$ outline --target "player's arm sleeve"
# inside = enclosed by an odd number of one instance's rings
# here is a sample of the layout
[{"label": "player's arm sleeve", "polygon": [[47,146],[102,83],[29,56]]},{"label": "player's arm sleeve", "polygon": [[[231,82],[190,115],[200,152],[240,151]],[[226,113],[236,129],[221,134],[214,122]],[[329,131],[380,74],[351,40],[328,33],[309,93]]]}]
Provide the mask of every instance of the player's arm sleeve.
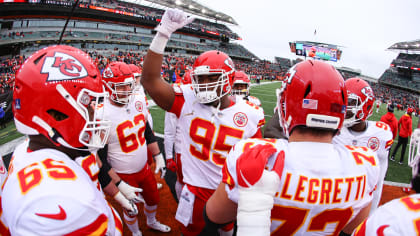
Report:
[{"label": "player's arm sleeve", "polygon": [[264,138],[278,138],[276,139],[285,138],[283,139],[287,138],[284,136],[282,127],[280,125],[279,120],[279,116],[278,109],[276,109],[273,115],[269,121],[267,123],[264,129]]},{"label": "player's arm sleeve", "polygon": [[102,163],[102,165],[99,171],[98,175],[98,179],[101,186],[104,189],[112,180],[109,174],[108,173],[111,168],[111,167],[107,160],[108,147],[108,143],[104,148],[98,150],[97,155],[98,153],[99,158]]},{"label": "player's arm sleeve", "polygon": [[149,122],[146,122],[146,126],[145,135],[146,143],[149,144],[153,143],[157,141],[156,136],[155,137],[154,133],[149,124]]},{"label": "player's arm sleeve", "polygon": [[182,108],[185,102],[185,99],[182,92],[181,88],[177,87],[173,87],[175,92],[175,98],[173,103],[171,107],[168,111],[172,113],[176,114],[177,118],[179,118],[181,113]]},{"label": "player's arm sleeve", "polygon": [[172,159],[173,157],[173,151],[175,139],[176,129],[176,118],[173,113],[166,112],[165,115],[164,134],[164,146],[166,157],[166,159]]}]

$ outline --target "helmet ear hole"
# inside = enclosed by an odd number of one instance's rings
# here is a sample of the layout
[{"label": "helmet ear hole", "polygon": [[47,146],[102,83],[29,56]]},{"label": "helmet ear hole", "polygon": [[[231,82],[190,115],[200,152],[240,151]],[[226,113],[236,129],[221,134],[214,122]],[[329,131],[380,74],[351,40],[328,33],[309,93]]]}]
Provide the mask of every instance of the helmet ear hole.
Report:
[{"label": "helmet ear hole", "polygon": [[59,111],[52,109],[48,110],[47,113],[57,121],[61,121],[67,119],[68,117],[67,115]]},{"label": "helmet ear hole", "polygon": [[45,53],[43,54],[42,54],[37,58],[34,60],[34,64],[37,65],[42,58],[47,54]]},{"label": "helmet ear hole", "polygon": [[309,84],[306,89],[305,92],[304,96],[302,97],[305,98],[306,98],[309,93],[311,92],[312,88],[311,89],[311,84]]}]

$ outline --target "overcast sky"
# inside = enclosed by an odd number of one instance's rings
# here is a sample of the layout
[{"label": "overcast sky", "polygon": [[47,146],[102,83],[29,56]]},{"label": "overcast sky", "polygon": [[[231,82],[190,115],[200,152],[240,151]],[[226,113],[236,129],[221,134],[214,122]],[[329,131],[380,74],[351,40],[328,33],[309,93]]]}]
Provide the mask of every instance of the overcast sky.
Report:
[{"label": "overcast sky", "polygon": [[[273,60],[275,56],[290,58],[297,58],[290,51],[288,42],[295,41],[314,41],[340,45],[343,52],[340,62],[333,63],[337,66],[345,66],[361,70],[362,74],[378,78],[390,64],[392,60],[397,56],[397,52],[387,51],[388,47],[397,42],[420,39],[420,0],[288,0],[260,0],[256,1],[244,0],[200,0],[199,2],[215,10],[220,11],[233,17],[238,23],[239,27],[229,27],[244,39],[240,43],[253,53],[263,59]],[[317,33],[314,35],[315,28]]]}]

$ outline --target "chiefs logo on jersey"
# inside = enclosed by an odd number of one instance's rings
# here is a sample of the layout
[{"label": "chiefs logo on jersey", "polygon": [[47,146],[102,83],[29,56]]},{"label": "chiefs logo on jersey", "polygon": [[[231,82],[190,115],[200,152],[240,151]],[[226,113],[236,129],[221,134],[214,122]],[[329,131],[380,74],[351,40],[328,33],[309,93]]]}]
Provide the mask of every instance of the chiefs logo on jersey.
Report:
[{"label": "chiefs logo on jersey", "polygon": [[376,137],[371,137],[368,141],[367,145],[371,150],[376,151],[379,149],[380,143],[379,139]]},{"label": "chiefs logo on jersey", "polygon": [[65,53],[61,52],[56,52],[53,57],[46,57],[44,62],[42,66],[41,73],[45,73],[48,74],[47,81],[52,81],[69,80],[82,78],[88,75],[87,71],[83,64],[73,57]]},{"label": "chiefs logo on jersey", "polygon": [[136,101],[135,106],[136,110],[140,112],[144,111],[143,110],[143,106],[142,102],[138,101]]},{"label": "chiefs logo on jersey", "polygon": [[240,127],[244,127],[247,123],[248,122],[248,118],[245,113],[240,112],[236,113],[233,117],[233,120],[236,126]]}]

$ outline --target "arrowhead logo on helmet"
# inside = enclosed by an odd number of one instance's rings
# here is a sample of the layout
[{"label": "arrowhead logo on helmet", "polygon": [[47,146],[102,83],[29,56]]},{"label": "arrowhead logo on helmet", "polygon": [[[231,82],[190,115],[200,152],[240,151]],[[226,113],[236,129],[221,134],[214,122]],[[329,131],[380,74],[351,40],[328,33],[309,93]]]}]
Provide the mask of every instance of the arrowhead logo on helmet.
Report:
[{"label": "arrowhead logo on helmet", "polygon": [[57,81],[77,79],[85,77],[88,75],[87,71],[83,64],[73,57],[67,54],[60,52],[55,52],[54,57],[46,57],[40,73],[47,73],[48,75],[47,81]]}]

